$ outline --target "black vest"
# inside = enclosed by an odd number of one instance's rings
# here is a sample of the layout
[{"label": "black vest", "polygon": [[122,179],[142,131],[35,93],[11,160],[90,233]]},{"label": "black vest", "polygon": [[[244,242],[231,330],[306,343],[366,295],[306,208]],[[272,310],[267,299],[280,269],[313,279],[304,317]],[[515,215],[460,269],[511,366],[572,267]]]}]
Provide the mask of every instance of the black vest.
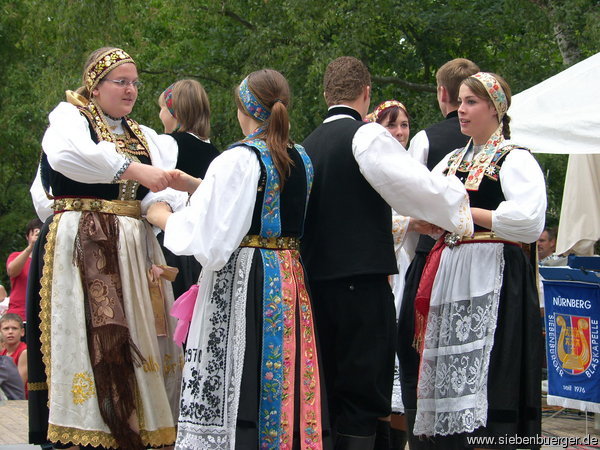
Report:
[{"label": "black vest", "polygon": [[[429,150],[426,163],[427,167],[430,171],[449,153],[458,148],[463,148],[467,143],[470,137],[461,133],[457,111],[452,111],[446,117],[446,119],[429,127],[425,131],[429,144]],[[436,241],[427,235],[421,235],[416,248],[416,252],[423,253],[429,253]]]},{"label": "black vest", "polygon": [[347,114],[355,119],[345,118],[322,124],[307,137],[303,144],[314,165],[314,183],[309,202],[304,235],[301,245],[303,257],[310,281],[334,279],[357,275],[397,273],[392,233],[391,208],[371,186],[360,172],[352,151],[353,138],[358,129],[364,124],[356,111],[350,108],[333,108],[328,115]]},{"label": "black vest", "polygon": [[174,132],[169,134],[176,140],[178,147],[178,155],[176,168],[181,170],[197,178],[204,178],[206,171],[212,160],[219,156],[218,150],[210,143],[205,142],[186,132]]},{"label": "black vest", "polygon": [[[284,185],[283,189],[280,194],[280,208],[281,236],[290,237],[302,237],[306,209],[307,189],[307,185],[306,172],[303,160],[296,149],[292,147],[288,147],[288,154],[292,160],[291,172],[286,179]],[[266,176],[266,168],[260,156],[259,150],[251,146],[246,146],[253,150],[258,157],[261,169],[261,175],[258,183],[256,200],[253,213],[251,226],[247,234],[250,235],[259,235],[261,228],[261,217],[265,192]]]},{"label": "black vest", "polygon": [[[477,191],[467,190],[469,198],[470,206],[490,210],[495,210],[501,202],[505,201],[499,176],[499,172],[509,151],[500,157],[496,163],[495,175],[491,177],[484,175]],[[461,182],[465,182],[469,173],[468,170],[463,172],[460,168],[456,171],[456,175]],[[490,231],[478,225],[474,225],[474,231]],[[444,172],[446,174],[447,168]]]}]

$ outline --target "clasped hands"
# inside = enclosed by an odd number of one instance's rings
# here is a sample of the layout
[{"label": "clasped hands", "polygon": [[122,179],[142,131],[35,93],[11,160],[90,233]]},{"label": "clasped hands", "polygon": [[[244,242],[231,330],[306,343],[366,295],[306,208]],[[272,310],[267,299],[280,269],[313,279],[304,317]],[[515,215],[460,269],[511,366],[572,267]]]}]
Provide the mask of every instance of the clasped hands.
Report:
[{"label": "clasped hands", "polygon": [[439,237],[444,231],[444,229],[423,220],[416,219],[411,216],[408,227],[408,231],[414,231],[418,233],[423,234],[429,235],[433,237]]},{"label": "clasped hands", "polygon": [[199,178],[194,177],[178,169],[165,171],[170,178],[168,185],[171,188],[180,191],[186,192],[192,195],[200,184],[202,180]]},{"label": "clasped hands", "polygon": [[[159,186],[166,184],[165,188],[168,187],[191,194],[195,191],[201,182],[201,179],[192,176],[180,170],[172,170],[164,171],[157,169],[163,173],[156,173],[156,185]],[[146,219],[152,224],[164,230],[168,219],[172,212],[171,207],[165,202],[159,201],[150,206],[146,214]]]},{"label": "clasped hands", "polygon": [[191,176],[186,173],[176,169],[172,170],[165,170],[149,165],[142,164],[137,162],[132,162],[120,178],[126,180],[135,180],[153,192],[158,192],[168,187],[192,194],[196,189],[202,180]]}]

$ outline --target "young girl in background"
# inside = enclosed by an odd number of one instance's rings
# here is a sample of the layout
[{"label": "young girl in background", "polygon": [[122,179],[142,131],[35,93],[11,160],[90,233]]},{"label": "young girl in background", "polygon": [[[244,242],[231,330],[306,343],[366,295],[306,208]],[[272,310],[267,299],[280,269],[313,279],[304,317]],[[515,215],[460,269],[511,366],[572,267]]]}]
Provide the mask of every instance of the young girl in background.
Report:
[{"label": "young girl in background", "polygon": [[[167,88],[158,98],[158,103],[161,108],[159,116],[164,126],[164,131],[176,142],[178,149],[176,168],[181,170],[197,178],[204,178],[206,171],[212,160],[218,156],[219,152],[209,139],[210,135],[210,106],[208,97],[203,87],[199,82],[190,79],[178,80]],[[163,246],[166,261],[169,266],[177,267],[179,272],[172,285],[175,298],[183,294],[189,287],[197,282],[201,269],[200,263],[192,256],[179,256],[175,255]],[[157,237],[162,246],[164,236],[161,232]]]}]

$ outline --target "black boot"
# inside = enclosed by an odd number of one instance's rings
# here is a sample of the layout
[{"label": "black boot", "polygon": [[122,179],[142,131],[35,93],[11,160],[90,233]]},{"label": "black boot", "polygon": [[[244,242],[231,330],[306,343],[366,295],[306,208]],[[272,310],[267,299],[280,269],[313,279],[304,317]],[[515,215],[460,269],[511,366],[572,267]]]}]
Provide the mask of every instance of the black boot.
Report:
[{"label": "black boot", "polygon": [[334,450],[373,450],[375,441],[375,435],[369,436],[356,436],[340,434],[338,433],[336,437],[335,445]]},{"label": "black boot", "polygon": [[390,431],[390,450],[404,450],[406,446],[407,442],[407,431],[391,428]]}]

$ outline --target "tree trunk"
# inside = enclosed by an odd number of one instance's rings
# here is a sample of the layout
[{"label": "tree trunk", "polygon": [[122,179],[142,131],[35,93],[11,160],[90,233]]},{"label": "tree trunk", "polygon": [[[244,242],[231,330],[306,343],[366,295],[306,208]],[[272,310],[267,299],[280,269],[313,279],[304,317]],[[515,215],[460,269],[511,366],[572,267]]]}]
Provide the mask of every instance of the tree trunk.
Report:
[{"label": "tree trunk", "polygon": [[582,59],[582,54],[577,44],[573,38],[570,29],[564,23],[554,22],[553,26],[555,34],[555,38],[561,54],[564,66],[570,66],[578,62]]},{"label": "tree trunk", "polygon": [[574,37],[570,26],[564,20],[565,14],[560,8],[561,2],[554,0],[530,0],[535,4],[539,6],[545,13],[553,27],[555,39],[563,60],[563,64],[568,67],[578,62],[582,59],[582,54]]}]

